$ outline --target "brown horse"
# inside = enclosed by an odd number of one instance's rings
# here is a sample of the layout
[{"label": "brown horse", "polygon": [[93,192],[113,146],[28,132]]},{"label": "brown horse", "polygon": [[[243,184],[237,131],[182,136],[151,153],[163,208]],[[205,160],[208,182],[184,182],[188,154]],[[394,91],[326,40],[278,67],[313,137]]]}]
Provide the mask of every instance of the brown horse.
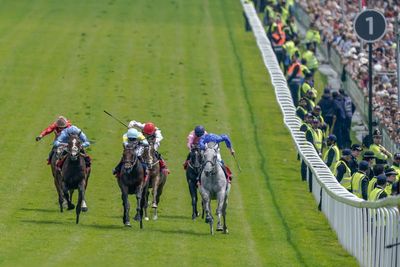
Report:
[{"label": "brown horse", "polygon": [[[80,139],[77,135],[71,135],[67,146],[65,160],[61,169],[61,173],[63,180],[63,190],[65,199],[67,199],[69,205],[71,205],[72,190],[78,189],[79,193],[78,200],[76,207],[76,223],[79,224],[79,216],[82,209],[82,204],[85,200],[85,191],[87,178],[89,171],[86,166],[85,157],[81,151],[83,150]],[[68,197],[68,192],[70,192],[71,197]]]},{"label": "brown horse", "polygon": [[[165,186],[167,176],[164,173],[160,172],[159,156],[157,152],[154,147],[154,142],[150,141],[148,146],[145,147],[142,156],[143,160],[146,165],[148,171],[149,181],[149,188],[152,188],[152,207],[154,211],[153,220],[158,220],[158,215],[157,210],[160,199],[161,193],[162,195],[164,184]],[[147,199],[149,195],[148,191],[146,195],[145,214],[146,219],[147,217]]]},{"label": "brown horse", "polygon": [[142,223],[144,204],[145,206],[145,197],[147,190],[147,182],[145,179],[145,171],[135,151],[136,145],[126,145],[124,149],[122,157],[122,164],[121,172],[117,175],[118,179],[118,184],[121,190],[121,197],[123,202],[124,212],[123,217],[123,221],[124,225],[129,227],[131,226],[129,217],[130,205],[128,197],[129,194],[135,194],[137,202],[136,209],[137,213],[135,217],[135,220],[139,221],[141,230],[143,227],[143,221]]},{"label": "brown horse", "polygon": [[[64,212],[63,211],[64,206],[69,208],[68,209],[68,210],[76,208],[75,207],[71,202],[70,200],[69,203],[65,197],[64,199],[63,184],[63,183],[60,169],[56,166],[57,161],[60,159],[63,151],[64,147],[60,146],[61,147],[54,147],[51,159],[51,166],[52,174],[54,178],[54,184],[58,194],[58,199],[60,210],[60,212]],[[70,196],[69,194],[68,199],[70,199],[71,195]]]}]

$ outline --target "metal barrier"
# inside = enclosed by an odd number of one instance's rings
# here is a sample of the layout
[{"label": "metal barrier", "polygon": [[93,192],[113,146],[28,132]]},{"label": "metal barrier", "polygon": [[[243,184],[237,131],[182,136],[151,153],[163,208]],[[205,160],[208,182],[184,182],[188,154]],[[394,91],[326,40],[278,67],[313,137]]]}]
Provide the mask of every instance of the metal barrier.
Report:
[{"label": "metal barrier", "polygon": [[392,197],[376,202],[369,202],[358,198],[349,192],[339,184],[329,169],[317,154],[312,144],[306,141],[304,133],[299,130],[301,122],[296,115],[286,80],[279,66],[269,41],[252,3],[245,0],[241,0],[242,5],[250,24],[267,70],[270,75],[278,103],[283,113],[283,120],[291,135],[301,159],[307,166],[307,180],[311,191],[316,201],[327,218],[331,226],[336,232],[339,240],[343,247],[356,258],[362,266],[400,266],[400,245],[392,248],[386,248],[386,246],[400,242],[400,217],[399,210],[395,206],[400,204],[400,197]]}]

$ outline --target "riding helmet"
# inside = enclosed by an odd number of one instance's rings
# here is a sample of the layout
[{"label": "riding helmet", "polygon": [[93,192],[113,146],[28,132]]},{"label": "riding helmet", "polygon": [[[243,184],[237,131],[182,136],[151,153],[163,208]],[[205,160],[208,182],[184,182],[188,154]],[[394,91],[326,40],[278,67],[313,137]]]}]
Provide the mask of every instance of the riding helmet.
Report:
[{"label": "riding helmet", "polygon": [[56,126],[60,128],[65,128],[67,125],[67,119],[64,117],[63,116],[59,116],[56,122]]},{"label": "riding helmet", "polygon": [[146,122],[143,129],[143,133],[149,135],[153,135],[155,133],[156,129],[155,125],[151,122],[147,122],[147,124]]},{"label": "riding helmet", "polygon": [[194,130],[196,136],[199,137],[203,136],[205,132],[205,128],[203,126],[199,125],[200,126],[196,126]]},{"label": "riding helmet", "polygon": [[130,139],[136,139],[138,138],[140,134],[135,128],[132,128],[128,130],[127,134],[127,138]]}]

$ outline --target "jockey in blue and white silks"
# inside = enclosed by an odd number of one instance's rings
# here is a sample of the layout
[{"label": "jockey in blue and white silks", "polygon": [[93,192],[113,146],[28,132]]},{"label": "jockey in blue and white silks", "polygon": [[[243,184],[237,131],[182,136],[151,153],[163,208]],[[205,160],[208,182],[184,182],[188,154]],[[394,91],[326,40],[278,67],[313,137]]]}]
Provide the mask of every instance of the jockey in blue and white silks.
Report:
[{"label": "jockey in blue and white silks", "polygon": [[65,128],[53,143],[55,147],[59,147],[62,144],[67,144],[69,140],[70,135],[77,135],[80,139],[84,148],[88,147],[90,144],[86,136],[82,131],[82,130],[77,127],[74,125],[70,126],[72,127],[66,128]]},{"label": "jockey in blue and white silks", "polygon": [[221,165],[229,182],[231,182],[232,176],[232,174],[230,170],[224,163],[221,157],[220,152],[219,143],[224,142],[232,155],[234,155],[235,151],[233,150],[231,141],[228,135],[222,134],[223,135],[212,134],[214,133],[210,133],[202,136],[199,141],[199,146],[201,150],[205,150],[207,143],[213,142],[217,144],[218,145],[217,152],[217,158]]},{"label": "jockey in blue and white silks", "polygon": [[[213,133],[209,133],[202,136],[199,141],[199,145],[201,150],[205,150],[206,143],[213,142],[217,144],[218,144],[224,141],[227,147],[230,151],[232,155],[235,153],[232,147],[232,144],[230,139],[228,135],[222,134],[223,135],[218,135]],[[219,151],[219,145],[218,147],[218,160],[221,161],[221,157]]]}]

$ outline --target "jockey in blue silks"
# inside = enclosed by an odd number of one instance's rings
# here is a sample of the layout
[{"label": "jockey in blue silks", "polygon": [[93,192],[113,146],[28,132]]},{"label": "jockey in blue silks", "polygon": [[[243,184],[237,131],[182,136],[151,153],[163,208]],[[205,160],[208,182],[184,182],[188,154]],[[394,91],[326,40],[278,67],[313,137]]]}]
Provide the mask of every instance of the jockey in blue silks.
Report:
[{"label": "jockey in blue silks", "polygon": [[229,182],[231,182],[232,178],[232,174],[230,170],[224,163],[222,159],[220,154],[219,143],[224,142],[232,155],[236,154],[235,153],[234,149],[232,148],[232,144],[230,139],[228,135],[222,134],[223,135],[219,135],[212,133],[208,133],[210,134],[205,134],[200,138],[199,142],[199,146],[201,150],[205,150],[206,146],[207,143],[212,142],[216,143],[218,145],[217,154],[217,158]]},{"label": "jockey in blue silks", "polygon": [[[90,143],[86,136],[82,131],[82,130],[77,127],[74,125],[70,126],[72,127],[66,128],[61,132],[61,133],[56,139],[53,144],[55,147],[59,147],[60,145],[64,145],[68,144],[69,139],[70,135],[77,135],[80,139],[82,143],[82,147],[84,148],[89,147]],[[89,168],[91,164],[91,160],[89,156],[87,155],[83,149],[82,149],[81,153],[83,153],[87,168],[88,167]],[[57,166],[61,168],[65,158],[57,162]]]},{"label": "jockey in blue silks", "polygon": [[64,129],[54,142],[54,146],[58,147],[63,144],[68,144],[69,139],[70,135],[77,135],[80,139],[84,148],[88,147],[90,144],[86,136],[82,131],[82,130],[77,127],[74,125],[71,126],[71,127]]}]

